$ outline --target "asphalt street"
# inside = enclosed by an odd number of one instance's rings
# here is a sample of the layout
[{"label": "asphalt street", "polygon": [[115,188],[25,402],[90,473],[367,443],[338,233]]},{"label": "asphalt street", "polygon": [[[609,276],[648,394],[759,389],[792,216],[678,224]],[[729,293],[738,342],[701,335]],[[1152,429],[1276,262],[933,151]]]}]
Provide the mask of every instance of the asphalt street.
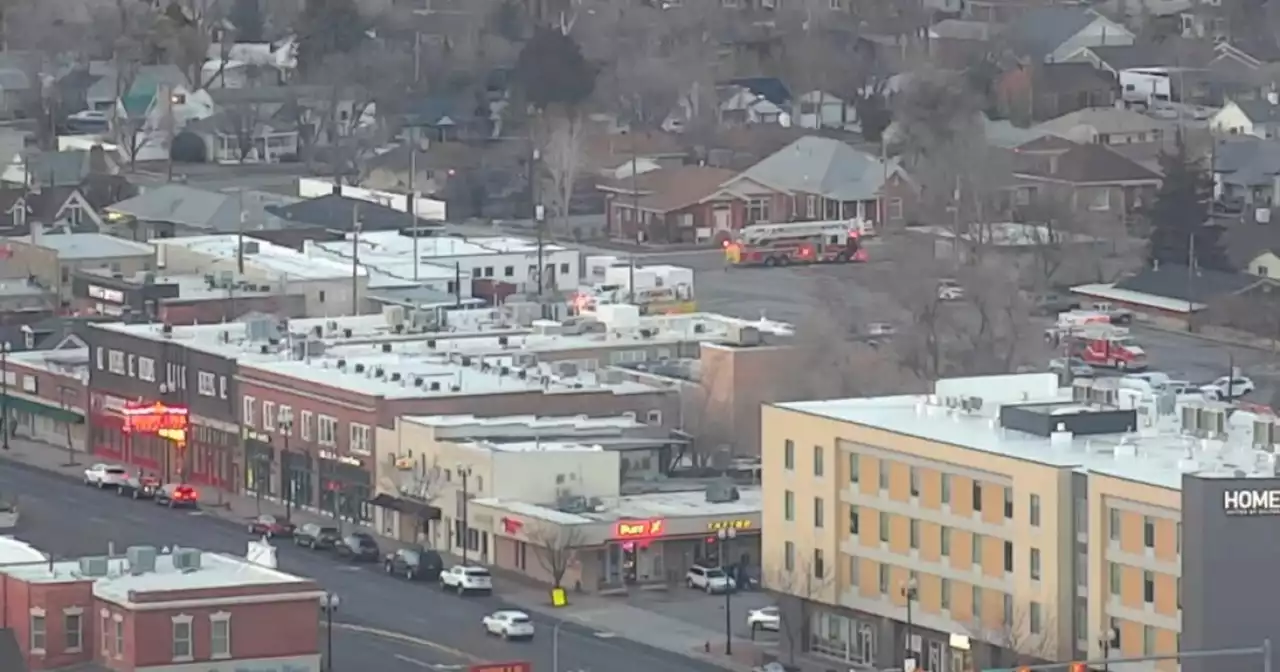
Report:
[{"label": "asphalt street", "polygon": [[[446,670],[472,662],[531,661],[536,670],[551,670],[553,629],[558,620],[541,614],[532,614],[539,631],[533,642],[506,642],[485,635],[480,622],[484,615],[500,608],[515,608],[503,602],[501,595],[465,598],[442,592],[433,585],[413,584],[384,575],[379,566],[354,566],[338,562],[327,553],[306,551],[285,542],[277,545],[280,569],[314,579],[323,588],[337,593],[343,601],[335,622],[334,661],[352,660],[352,670],[363,660],[363,667],[389,671],[433,669]],[[58,557],[104,554],[112,543],[118,553],[130,545],[183,546],[243,556],[249,539],[239,524],[204,512],[174,511],[84,487],[73,479],[19,463],[5,462],[0,470],[0,492],[23,501],[23,519],[15,535]],[[680,672],[724,672],[720,667],[631,641],[612,633],[601,633],[572,622],[563,622],[559,634],[559,670],[591,672],[651,672],[656,669]]]}]

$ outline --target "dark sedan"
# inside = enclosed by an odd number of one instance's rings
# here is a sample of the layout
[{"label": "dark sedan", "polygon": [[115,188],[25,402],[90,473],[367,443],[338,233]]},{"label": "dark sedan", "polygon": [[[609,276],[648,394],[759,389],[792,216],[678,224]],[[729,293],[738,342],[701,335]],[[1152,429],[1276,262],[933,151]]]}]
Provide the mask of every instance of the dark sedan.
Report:
[{"label": "dark sedan", "polygon": [[388,554],[384,561],[384,567],[387,574],[403,577],[411,581],[424,581],[433,582],[438,580],[443,567],[443,559],[437,551],[429,549],[408,548],[398,550],[393,553]]},{"label": "dark sedan", "polygon": [[335,552],[341,557],[358,562],[376,562],[381,559],[381,552],[375,540],[369,535],[365,533],[354,533],[347,536],[334,546]]},{"label": "dark sedan", "polygon": [[303,546],[313,549],[325,549],[332,548],[342,540],[338,528],[331,526],[324,526],[314,523],[308,523],[295,530],[293,535],[294,543],[299,546]]}]

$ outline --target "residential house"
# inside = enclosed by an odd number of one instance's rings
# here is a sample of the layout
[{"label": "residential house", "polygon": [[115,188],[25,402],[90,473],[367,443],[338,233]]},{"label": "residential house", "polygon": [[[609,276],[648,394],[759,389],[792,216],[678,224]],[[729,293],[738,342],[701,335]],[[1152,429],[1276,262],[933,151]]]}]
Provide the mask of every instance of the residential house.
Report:
[{"label": "residential house", "polygon": [[1222,104],[1229,100],[1242,101],[1263,99],[1269,91],[1273,90],[1280,58],[1280,49],[1264,41],[1223,40],[1213,46],[1212,57],[1206,69],[1210,76],[1211,92],[1215,103]]},{"label": "residential house", "polygon": [[206,154],[210,161],[222,163],[276,163],[297,158],[299,150],[299,118],[292,87],[215,88],[209,94],[215,109],[209,117],[187,125],[184,130],[198,135],[205,144]]},{"label": "residential house", "polygon": [[1051,63],[1064,61],[1081,48],[1092,46],[1132,44],[1136,39],[1134,34],[1123,25],[1104,16],[1093,10],[1078,6],[1052,6],[1029,9],[1013,21],[1001,35],[1001,40],[1015,56],[1037,63]]},{"label": "residential house", "polygon": [[1092,298],[1108,301],[1141,313],[1157,317],[1187,320],[1191,314],[1200,313],[1209,308],[1239,301],[1243,298],[1258,298],[1270,296],[1278,287],[1277,280],[1242,272],[1201,268],[1189,269],[1186,265],[1157,263],[1113,283],[1086,285],[1072,288],[1073,292]]},{"label": "residential house", "polygon": [[15,164],[4,167],[0,175],[0,182],[13,186],[24,185],[30,187],[57,187],[80,186],[91,174],[118,175],[120,170],[112,154],[105,151],[100,144],[93,148],[28,153],[24,159]]},{"label": "residential house", "polygon": [[505,99],[488,100],[485,96],[479,99],[471,95],[428,95],[413,97],[404,104],[403,116],[405,125],[421,138],[438,142],[457,140],[496,139],[501,136],[502,114],[506,106]]},{"label": "residential house", "polygon": [[1137,143],[1150,143],[1163,141],[1171,124],[1167,122],[1125,108],[1103,107],[1078,110],[1036,125],[1035,130],[1045,134],[1055,135],[1075,142],[1108,145],[1121,145]]},{"label": "residential house", "polygon": [[1262,100],[1229,101],[1210,119],[1210,127],[1215,133],[1227,135],[1249,135],[1263,139],[1280,137],[1280,92],[1271,91]]},{"label": "residential house", "polygon": [[684,147],[682,138],[678,134],[658,131],[644,131],[628,133],[600,133],[588,134],[583,140],[582,173],[601,173],[621,169],[626,172],[633,161],[648,159],[663,167],[683,165],[689,153]]},{"label": "residential house", "polygon": [[[360,186],[370,189],[403,193],[411,191],[445,201],[448,212],[458,218],[479,217],[510,219],[528,217],[528,203],[530,146],[524,141],[486,141],[478,143],[443,142],[421,143],[411,157],[409,144],[403,144],[364,160]],[[623,173],[630,167],[627,162],[612,169]],[[644,157],[638,161],[647,167],[654,159]],[[416,173],[410,178],[411,167]],[[591,182],[584,175],[583,182]]]},{"label": "residential house", "polygon": [[264,191],[244,190],[229,192],[211,191],[181,184],[170,183],[147,189],[141,194],[113,204],[106,208],[105,229],[118,237],[141,241],[163,238],[279,228],[282,223],[267,211],[268,206],[283,205],[298,202],[298,198]]},{"label": "residential house", "polygon": [[[721,192],[721,186],[736,176],[736,172],[728,169],[699,166],[680,166],[659,169],[630,178],[604,181],[597,186],[605,195],[607,230],[614,239],[658,244],[700,242],[730,236],[742,223],[733,221],[736,198]],[[743,211],[740,202],[736,210],[739,217]]]},{"label": "residential house", "polygon": [[[945,0],[943,10],[952,13],[962,13],[963,17],[967,19],[1001,25],[1016,21],[1021,16],[1028,12],[1051,4],[1053,0],[970,0],[959,2],[952,0]],[[931,0],[936,3],[942,0]]]},{"label": "residential house", "polygon": [[1222,241],[1233,268],[1252,275],[1280,280],[1280,227],[1248,225],[1233,225],[1225,228]]},{"label": "residential house", "polygon": [[1215,143],[1212,159],[1215,200],[1246,208],[1270,208],[1275,205],[1280,194],[1280,139],[1261,139],[1254,137],[1241,137]]},{"label": "residential house", "polygon": [[1200,105],[1214,103],[1214,76],[1208,66],[1213,57],[1213,48],[1200,42],[1178,38],[1170,38],[1158,43],[1138,43],[1120,46],[1112,45],[1081,48],[1069,57],[1070,62],[1087,62],[1112,75],[1119,83],[1121,92],[1120,99],[1127,103],[1149,106],[1171,101]]},{"label": "residential house", "polygon": [[[415,222],[407,212],[368,201],[335,194],[330,194],[283,205],[267,206],[266,211],[279,219],[283,226],[290,228],[302,226],[341,231],[355,231],[357,220],[361,231],[395,231],[414,228]],[[424,236],[441,228],[439,223],[418,216],[415,223]]]},{"label": "residential house", "polygon": [[273,42],[265,43],[236,42],[227,47],[218,42],[210,43],[207,59],[212,60],[223,58],[249,66],[268,69],[278,74],[282,83],[290,79],[297,67],[297,41],[291,36]]},{"label": "residential house", "polygon": [[79,233],[100,231],[102,223],[101,216],[76,185],[59,187],[33,188],[14,187],[0,188],[0,236],[17,236],[28,235],[34,227],[41,226],[46,230],[60,230]]},{"label": "residential house", "polygon": [[952,18],[945,18],[930,26],[928,44],[931,56],[937,63],[966,63],[989,52],[993,38],[998,34],[998,27],[992,23]]},{"label": "residential house", "polygon": [[1050,136],[1020,146],[1015,152],[1012,172],[1016,182],[1015,203],[1020,206],[1032,205],[1044,195],[1056,201],[1065,199],[1072,211],[1094,217],[1106,217],[1125,224],[1146,205],[1152,202],[1162,180],[1158,173],[1101,145],[1095,144],[1077,144],[1058,137]]},{"label": "residential house", "polygon": [[759,124],[771,124],[790,125],[791,121],[790,113],[792,97],[786,86],[779,79],[767,77],[733,79],[718,85],[717,90],[719,101],[718,114],[720,123],[728,125]]},{"label": "residential house", "polygon": [[39,105],[39,90],[34,87],[28,71],[14,67],[0,58],[0,118],[10,119],[17,118],[24,118],[31,109]]},{"label": "residential house", "polygon": [[820,90],[814,90],[800,96],[793,102],[792,123],[802,128],[813,129],[831,128],[838,129],[857,128],[857,111],[854,104],[830,93]]},{"label": "residential house", "polygon": [[1114,76],[1087,63],[1048,63],[1020,65],[1001,75],[995,85],[998,108],[1008,118],[1028,123],[1044,121],[1083,109],[1112,106],[1117,97],[1117,82]]},{"label": "residential house", "polygon": [[86,109],[109,112],[119,104],[121,113],[133,117],[144,115],[153,106],[159,90],[186,90],[188,83],[181,69],[174,65],[140,65],[130,82],[128,77],[121,78],[113,63],[106,61],[90,63],[89,74],[93,81],[85,92]]},{"label": "residential house", "polygon": [[284,75],[275,66],[249,63],[231,58],[212,58],[204,63],[201,70],[201,81],[208,89],[229,88],[246,88],[264,86],[279,86],[285,82]]}]

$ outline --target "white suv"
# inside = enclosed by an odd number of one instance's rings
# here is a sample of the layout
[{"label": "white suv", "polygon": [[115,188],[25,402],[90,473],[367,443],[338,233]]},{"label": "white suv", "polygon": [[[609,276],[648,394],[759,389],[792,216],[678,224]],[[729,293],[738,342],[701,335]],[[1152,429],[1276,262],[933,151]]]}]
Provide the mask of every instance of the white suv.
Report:
[{"label": "white suv", "polygon": [[703,590],[709,594],[730,591],[736,588],[736,581],[721,568],[717,567],[707,567],[696,565],[689,569],[686,579],[688,587]]},{"label": "white suv", "polygon": [[128,483],[129,475],[126,469],[119,466],[99,463],[91,466],[84,470],[84,484],[104,488],[117,488]]},{"label": "white suv", "polygon": [[491,576],[487,568],[479,567],[456,565],[441,573],[440,580],[443,588],[456,590],[461,595],[470,592],[490,593],[493,589]]}]

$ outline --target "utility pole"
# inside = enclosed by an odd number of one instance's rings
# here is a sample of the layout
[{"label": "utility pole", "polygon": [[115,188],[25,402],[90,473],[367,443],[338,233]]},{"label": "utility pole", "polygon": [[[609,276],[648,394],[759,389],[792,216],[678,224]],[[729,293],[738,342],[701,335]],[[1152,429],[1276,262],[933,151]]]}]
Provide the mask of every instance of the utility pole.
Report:
[{"label": "utility pole", "polygon": [[245,271],[244,264],[244,248],[245,244],[244,237],[245,233],[246,217],[243,200],[243,188],[237,192],[238,221],[237,240],[237,267],[239,274],[243,275]]},{"label": "utility pole", "polygon": [[[635,237],[635,242],[637,246],[641,243],[642,227],[642,221],[639,206],[638,173],[638,155],[636,145],[636,138],[634,133],[630,135],[631,153],[631,176],[632,206],[636,224]],[[629,255],[629,274],[628,289],[629,303],[634,304],[636,296],[635,285],[635,276],[636,266],[635,251]]]},{"label": "utility pole", "polygon": [[[418,132],[416,126],[409,127],[410,134],[409,151],[409,166],[407,204],[406,210],[409,214],[412,232],[413,278],[415,282],[419,282],[419,268],[420,264],[419,247],[419,234],[418,219],[416,215],[416,205],[417,197],[414,189],[415,185],[417,145]],[[418,46],[418,38],[420,34],[415,31],[415,84],[417,80],[418,55],[416,50]]]},{"label": "utility pole", "polygon": [[361,223],[359,217],[359,203],[353,204],[352,227],[352,275],[351,279],[352,283],[351,314],[356,315],[360,314],[359,307],[359,247],[361,228]]},{"label": "utility pole", "polygon": [[1194,296],[1196,268],[1196,252],[1195,254],[1196,240],[1195,233],[1193,232],[1188,235],[1189,241],[1187,264],[1187,300],[1188,304],[1187,323],[1188,331],[1194,331],[1194,316],[1195,296]]},{"label": "utility pole", "polygon": [[531,213],[533,217],[536,231],[536,270],[534,275],[537,282],[537,295],[541,301],[544,291],[544,280],[543,275],[545,236],[544,228],[545,222],[545,209],[541,203],[538,185],[537,166],[540,159],[540,152],[534,142],[531,130],[530,138],[531,150],[529,166],[529,184],[531,203]]}]

